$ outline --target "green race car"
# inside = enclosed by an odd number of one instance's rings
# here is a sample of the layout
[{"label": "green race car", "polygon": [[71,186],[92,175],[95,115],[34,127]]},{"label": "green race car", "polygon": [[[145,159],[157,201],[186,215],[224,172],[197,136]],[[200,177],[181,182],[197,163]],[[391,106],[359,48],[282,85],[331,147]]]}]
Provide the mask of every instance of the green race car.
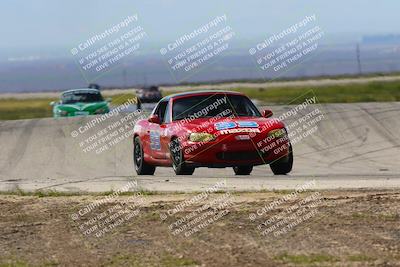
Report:
[{"label": "green race car", "polygon": [[52,102],[49,104],[53,106],[53,117],[63,117],[82,116],[108,113],[110,110],[109,105],[110,99],[104,100],[99,90],[95,89],[86,88],[84,89],[74,89],[63,92],[59,102]]}]

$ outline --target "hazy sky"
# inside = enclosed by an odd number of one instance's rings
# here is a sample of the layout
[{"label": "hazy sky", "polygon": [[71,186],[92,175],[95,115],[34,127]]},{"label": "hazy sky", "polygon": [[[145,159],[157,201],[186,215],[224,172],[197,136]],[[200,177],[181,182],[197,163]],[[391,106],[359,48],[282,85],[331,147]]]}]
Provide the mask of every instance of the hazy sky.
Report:
[{"label": "hazy sky", "polygon": [[91,36],[108,28],[129,15],[138,14],[140,23],[148,34],[148,41],[158,43],[173,39],[184,33],[188,32],[201,25],[218,15],[227,14],[228,22],[235,31],[239,39],[251,39],[261,37],[268,33],[273,33],[281,30],[300,20],[307,15],[316,14],[319,24],[327,34],[345,33],[352,34],[399,33],[400,18],[399,14],[400,6],[400,1],[394,0],[367,1],[363,0],[340,0],[336,1],[308,0],[277,1],[255,0],[240,1],[230,0],[203,0],[199,1],[183,0],[176,1],[170,0],[112,1],[92,0],[70,0],[66,1],[50,0],[0,0],[0,34],[1,38],[0,47],[21,47],[54,46],[71,47]]}]

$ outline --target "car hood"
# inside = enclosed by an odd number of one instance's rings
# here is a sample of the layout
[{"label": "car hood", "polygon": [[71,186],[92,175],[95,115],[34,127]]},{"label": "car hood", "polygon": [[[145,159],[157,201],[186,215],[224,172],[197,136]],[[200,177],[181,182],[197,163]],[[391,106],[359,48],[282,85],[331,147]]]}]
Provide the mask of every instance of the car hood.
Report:
[{"label": "car hood", "polygon": [[101,108],[108,107],[108,103],[104,101],[105,102],[101,102],[85,103],[79,102],[72,104],[61,104],[57,105],[57,108],[61,109],[59,110],[70,111],[86,111],[93,112]]},{"label": "car hood", "polygon": [[[213,118],[209,119],[206,118],[196,119],[189,122],[181,121],[177,121],[177,126],[189,132],[207,132],[212,134],[216,134],[221,131],[224,131],[234,129],[245,129],[249,131],[249,132],[253,130],[257,132],[269,132],[270,130],[283,128],[285,127],[284,123],[279,120],[275,118],[253,117],[238,117],[236,118],[221,118],[217,119]],[[233,130],[232,133],[237,132],[239,134],[240,130]]]}]

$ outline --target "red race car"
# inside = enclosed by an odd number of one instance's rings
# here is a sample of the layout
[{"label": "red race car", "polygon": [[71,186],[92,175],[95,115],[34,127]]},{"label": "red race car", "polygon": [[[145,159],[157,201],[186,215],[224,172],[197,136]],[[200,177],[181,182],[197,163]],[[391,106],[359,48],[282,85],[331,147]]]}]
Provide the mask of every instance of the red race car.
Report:
[{"label": "red race car", "polygon": [[138,121],[134,128],[134,150],[133,154],[135,169],[138,175],[153,175],[157,166],[172,166],[177,175],[192,175],[196,167],[212,167],[217,168],[232,167],[236,175],[249,175],[255,165],[269,164],[274,174],[285,174],[291,171],[293,163],[293,156],[292,149],[285,126],[281,121],[271,118],[273,112],[265,109],[262,114],[251,101],[243,93],[211,90],[213,91],[198,91],[182,93],[167,96],[160,100],[148,119]]}]

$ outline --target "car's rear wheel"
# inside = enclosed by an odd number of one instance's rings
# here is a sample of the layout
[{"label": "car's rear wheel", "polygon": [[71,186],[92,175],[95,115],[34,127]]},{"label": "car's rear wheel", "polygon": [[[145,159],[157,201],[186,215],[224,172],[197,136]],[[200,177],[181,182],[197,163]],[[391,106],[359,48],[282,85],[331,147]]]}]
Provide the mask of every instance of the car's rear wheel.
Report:
[{"label": "car's rear wheel", "polygon": [[253,168],[253,166],[237,166],[233,167],[233,168],[235,175],[248,175],[252,172]]},{"label": "car's rear wheel", "polygon": [[144,153],[142,144],[139,137],[137,135],[134,140],[134,152],[133,154],[135,170],[138,175],[153,175],[155,171],[156,167],[145,162],[144,157]]},{"label": "car's rear wheel", "polygon": [[170,143],[170,153],[172,162],[172,166],[176,175],[192,175],[195,169],[194,167],[187,166],[187,165],[184,160],[184,156],[178,139],[174,138]]},{"label": "car's rear wheel", "polygon": [[292,170],[293,162],[293,153],[292,146],[289,142],[289,153],[288,155],[277,160],[270,164],[270,167],[272,171],[275,175],[283,175],[288,173]]}]

